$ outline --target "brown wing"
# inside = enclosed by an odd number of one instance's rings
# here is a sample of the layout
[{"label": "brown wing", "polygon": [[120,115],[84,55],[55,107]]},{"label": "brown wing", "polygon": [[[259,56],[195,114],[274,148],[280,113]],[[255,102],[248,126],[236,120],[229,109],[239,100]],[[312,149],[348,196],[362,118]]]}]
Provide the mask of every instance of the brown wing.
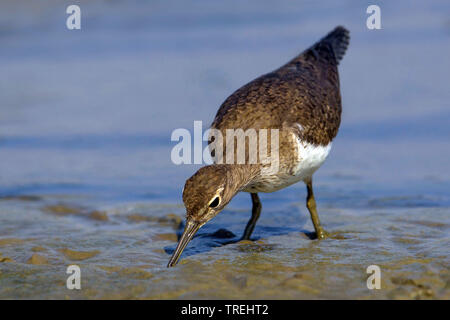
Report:
[{"label": "brown wing", "polygon": [[240,128],[244,130],[251,128],[257,129],[264,128],[295,128],[303,139],[311,143],[325,145],[329,143],[336,135],[340,124],[341,103],[337,65],[342,57],[348,44],[348,31],[341,27],[337,27],[323,39],[285,65],[275,71],[257,78],[239,89],[226,99],[219,109],[211,128],[222,130],[234,128]]}]

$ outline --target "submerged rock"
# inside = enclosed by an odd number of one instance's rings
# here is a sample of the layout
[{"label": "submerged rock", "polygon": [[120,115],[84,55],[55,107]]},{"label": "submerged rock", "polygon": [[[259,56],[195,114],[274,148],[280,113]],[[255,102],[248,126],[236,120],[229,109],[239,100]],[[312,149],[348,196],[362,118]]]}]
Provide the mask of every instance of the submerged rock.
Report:
[{"label": "submerged rock", "polygon": [[20,244],[24,242],[24,240],[19,238],[2,238],[4,239],[0,239],[0,247],[8,245],[11,245]]},{"label": "submerged rock", "polygon": [[36,247],[31,248],[31,251],[36,252],[48,251],[47,250],[47,249],[43,247],[39,246],[34,246]]},{"label": "submerged rock", "polygon": [[14,260],[8,257],[2,257],[2,255],[0,252],[0,263],[7,262],[14,262]]},{"label": "submerged rock", "polygon": [[174,233],[165,233],[161,234],[157,234],[155,237],[155,240],[165,240],[177,242],[178,240],[178,238],[176,234]]},{"label": "submerged rock", "polygon": [[139,214],[129,214],[128,216],[127,214],[127,219],[132,222],[148,222],[152,221],[151,217],[146,216]]},{"label": "submerged rock", "polygon": [[14,260],[8,257],[0,257],[0,263],[9,262],[14,262]]},{"label": "submerged rock", "polygon": [[92,211],[89,215],[90,218],[94,220],[101,221],[109,221],[109,219],[107,213],[103,211],[99,211],[95,210],[96,211]]},{"label": "submerged rock", "polygon": [[76,251],[66,248],[58,250],[65,255],[65,257],[71,260],[85,260],[95,256],[99,254],[101,252],[97,250],[91,251]]},{"label": "submerged rock", "polygon": [[125,268],[122,268],[118,273],[123,276],[127,276],[138,279],[148,279],[153,277],[152,273],[136,267],[129,267]]},{"label": "submerged rock", "polygon": [[45,257],[38,254],[33,254],[29,260],[26,262],[29,264],[37,265],[41,265],[48,264],[48,260]]},{"label": "submerged rock", "polygon": [[49,205],[44,207],[42,211],[49,213],[59,216],[66,216],[73,215],[82,217],[87,218],[98,221],[109,221],[108,214],[104,211],[96,210],[90,211],[89,209],[81,207],[68,205],[64,204],[58,204],[54,205]]},{"label": "submerged rock", "polygon": [[56,205],[50,205],[43,208],[43,210],[49,213],[56,214],[54,215],[64,216],[74,214],[79,214],[82,212],[82,208],[72,207],[62,204],[58,204]]}]

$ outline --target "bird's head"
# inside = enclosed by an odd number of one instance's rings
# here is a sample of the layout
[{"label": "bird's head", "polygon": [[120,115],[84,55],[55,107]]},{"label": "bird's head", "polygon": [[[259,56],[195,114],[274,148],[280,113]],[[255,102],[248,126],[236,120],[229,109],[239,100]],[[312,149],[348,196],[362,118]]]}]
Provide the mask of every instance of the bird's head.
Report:
[{"label": "bird's head", "polygon": [[186,223],[184,231],[174,252],[169,262],[168,267],[174,266],[177,262],[187,244],[198,230],[202,226],[217,215],[230,202],[233,197],[239,190],[242,185],[242,181],[233,171],[232,167],[224,165],[209,165],[201,168],[191,177],[186,181],[183,192],[183,199],[186,209]]}]

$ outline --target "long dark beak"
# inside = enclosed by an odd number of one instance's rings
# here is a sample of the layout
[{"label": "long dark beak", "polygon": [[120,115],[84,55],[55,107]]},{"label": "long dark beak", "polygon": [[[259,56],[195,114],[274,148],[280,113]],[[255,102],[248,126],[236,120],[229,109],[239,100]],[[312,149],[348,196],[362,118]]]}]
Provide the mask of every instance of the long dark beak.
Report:
[{"label": "long dark beak", "polygon": [[187,220],[185,228],[183,233],[173,254],[167,266],[168,267],[172,267],[176,265],[183,251],[191,239],[201,226],[202,224],[199,223],[191,220]]}]

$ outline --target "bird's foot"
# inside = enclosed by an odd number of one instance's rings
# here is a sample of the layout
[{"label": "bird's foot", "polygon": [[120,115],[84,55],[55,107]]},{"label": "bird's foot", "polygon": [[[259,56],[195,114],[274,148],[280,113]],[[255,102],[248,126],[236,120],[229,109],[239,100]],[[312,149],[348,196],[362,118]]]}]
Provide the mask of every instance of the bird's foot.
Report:
[{"label": "bird's foot", "polygon": [[323,229],[324,228],[320,226],[320,227],[317,228],[316,232],[317,238],[318,240],[322,240],[328,238],[330,235],[330,233],[329,233]]}]

